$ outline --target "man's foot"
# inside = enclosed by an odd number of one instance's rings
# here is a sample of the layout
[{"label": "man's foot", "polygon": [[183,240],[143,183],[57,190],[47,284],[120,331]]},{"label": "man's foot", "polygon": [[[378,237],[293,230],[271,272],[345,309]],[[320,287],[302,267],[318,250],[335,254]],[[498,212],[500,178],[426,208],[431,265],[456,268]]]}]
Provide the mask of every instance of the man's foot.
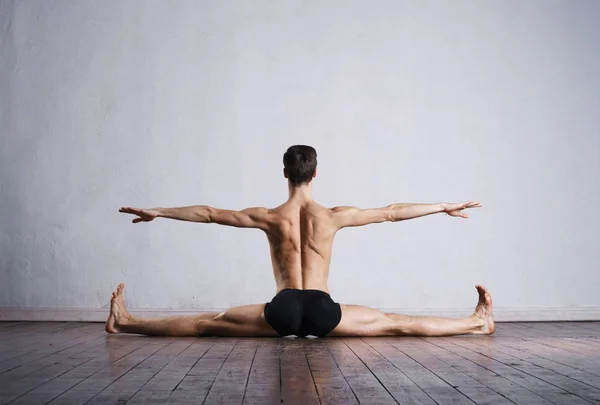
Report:
[{"label": "man's foot", "polygon": [[125,306],[123,292],[124,288],[124,284],[122,282],[112,294],[111,301],[110,313],[105,325],[105,331],[108,333],[118,333],[121,331],[119,326],[125,324],[129,320],[130,316]]},{"label": "man's foot", "polygon": [[495,326],[492,315],[492,299],[490,294],[483,285],[475,285],[479,295],[479,300],[475,310],[474,317],[483,322],[483,324],[479,332],[483,334],[492,334],[495,330]]}]

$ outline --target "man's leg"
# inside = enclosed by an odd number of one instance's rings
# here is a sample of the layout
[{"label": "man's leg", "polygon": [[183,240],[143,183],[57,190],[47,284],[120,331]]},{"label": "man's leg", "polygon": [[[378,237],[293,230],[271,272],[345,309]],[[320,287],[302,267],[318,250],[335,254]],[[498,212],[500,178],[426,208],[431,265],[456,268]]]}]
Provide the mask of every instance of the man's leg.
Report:
[{"label": "man's leg", "polygon": [[477,284],[476,288],[479,294],[479,300],[473,315],[467,318],[459,319],[454,319],[424,316],[411,316],[396,314],[386,314],[380,311],[370,308],[352,305],[342,305],[342,320],[329,336],[447,336],[465,334],[491,334],[496,330],[492,316],[492,301],[491,296],[483,286]]},{"label": "man's leg", "polygon": [[129,314],[125,306],[123,295],[124,284],[120,284],[117,289],[113,292],[111,300],[111,309],[105,328],[108,333],[132,333],[156,336],[277,336],[276,332],[268,325],[264,318],[264,304],[235,307],[221,313],[206,313],[190,316],[176,316],[152,319],[137,318]]}]

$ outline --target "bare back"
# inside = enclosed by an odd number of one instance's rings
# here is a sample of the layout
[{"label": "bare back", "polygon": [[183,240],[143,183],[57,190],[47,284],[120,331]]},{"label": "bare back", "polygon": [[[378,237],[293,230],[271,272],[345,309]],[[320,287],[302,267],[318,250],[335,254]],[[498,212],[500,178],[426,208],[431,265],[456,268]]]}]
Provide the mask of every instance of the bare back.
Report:
[{"label": "bare back", "polygon": [[263,230],[266,234],[270,244],[272,264],[278,292],[286,288],[301,289],[313,289],[328,292],[327,286],[333,239],[338,230],[347,227],[353,227],[388,221],[394,222],[442,212],[452,216],[467,217],[461,210],[482,206],[479,202],[426,204],[392,204],[387,207],[363,209],[347,206],[325,208],[312,200],[310,185],[290,189],[290,199],[279,207],[272,209],[260,207],[249,208],[239,211],[222,209],[206,206],[195,206],[172,208],[141,209],[129,207],[121,207],[120,212],[138,215],[132,222],[148,222],[157,217],[163,217],[193,222],[212,223],[242,228],[255,228]]},{"label": "bare back", "polygon": [[270,245],[272,264],[278,292],[286,288],[305,289],[315,289],[328,292],[327,284],[333,239],[338,229],[334,219],[334,211],[320,205],[313,201],[301,202],[289,201],[269,212],[270,224],[267,235]]}]

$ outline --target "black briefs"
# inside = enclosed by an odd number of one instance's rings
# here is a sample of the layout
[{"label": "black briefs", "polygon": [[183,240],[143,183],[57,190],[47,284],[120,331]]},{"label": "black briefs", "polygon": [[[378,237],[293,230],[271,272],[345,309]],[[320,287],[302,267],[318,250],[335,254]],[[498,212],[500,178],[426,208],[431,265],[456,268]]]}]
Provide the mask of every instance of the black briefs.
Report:
[{"label": "black briefs", "polygon": [[302,337],[309,335],[323,337],[329,334],[339,324],[342,315],[340,305],[332,300],[329,294],[323,291],[315,290],[283,289],[266,305],[264,311],[266,322],[281,336],[295,335]]}]

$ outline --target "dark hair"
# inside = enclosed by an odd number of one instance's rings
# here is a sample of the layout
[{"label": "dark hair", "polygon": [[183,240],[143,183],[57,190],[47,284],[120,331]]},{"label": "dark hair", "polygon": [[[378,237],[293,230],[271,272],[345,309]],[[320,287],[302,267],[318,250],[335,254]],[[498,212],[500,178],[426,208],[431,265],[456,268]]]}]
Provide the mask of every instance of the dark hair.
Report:
[{"label": "dark hair", "polygon": [[283,157],[283,162],[288,178],[292,185],[297,186],[305,183],[309,183],[312,179],[317,165],[317,155],[316,151],[313,147],[304,145],[295,145],[290,147],[289,147]]}]

